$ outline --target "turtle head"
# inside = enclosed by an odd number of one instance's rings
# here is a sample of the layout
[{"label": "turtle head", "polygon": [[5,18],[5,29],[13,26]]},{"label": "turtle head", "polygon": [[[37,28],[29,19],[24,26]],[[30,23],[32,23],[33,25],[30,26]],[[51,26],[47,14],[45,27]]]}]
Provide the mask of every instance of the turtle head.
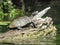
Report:
[{"label": "turtle head", "polygon": [[16,27],[12,24],[11,24],[7,27],[12,28]]}]

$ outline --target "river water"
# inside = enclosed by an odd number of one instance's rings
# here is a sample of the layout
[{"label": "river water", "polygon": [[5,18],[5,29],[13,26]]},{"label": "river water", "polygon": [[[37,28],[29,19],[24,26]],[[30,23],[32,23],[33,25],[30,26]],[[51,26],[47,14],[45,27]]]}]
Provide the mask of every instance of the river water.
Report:
[{"label": "river water", "polygon": [[56,44],[59,45],[60,45],[60,25],[56,25],[57,29],[56,41]]}]

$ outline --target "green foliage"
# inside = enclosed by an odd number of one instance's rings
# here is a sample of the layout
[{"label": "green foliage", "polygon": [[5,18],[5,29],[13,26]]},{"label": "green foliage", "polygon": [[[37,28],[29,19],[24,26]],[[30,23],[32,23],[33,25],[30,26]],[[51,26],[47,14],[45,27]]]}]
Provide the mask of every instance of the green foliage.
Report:
[{"label": "green foliage", "polygon": [[23,12],[19,9],[12,9],[9,14],[9,20],[12,20],[20,16],[23,16]]},{"label": "green foliage", "polygon": [[3,1],[0,5],[0,21],[10,21],[16,18],[17,17],[24,15],[23,14],[22,10],[18,9],[15,9],[13,4],[12,4],[11,0],[3,0]]},{"label": "green foliage", "polygon": [[2,21],[4,16],[4,14],[1,10],[0,12],[0,21]]}]

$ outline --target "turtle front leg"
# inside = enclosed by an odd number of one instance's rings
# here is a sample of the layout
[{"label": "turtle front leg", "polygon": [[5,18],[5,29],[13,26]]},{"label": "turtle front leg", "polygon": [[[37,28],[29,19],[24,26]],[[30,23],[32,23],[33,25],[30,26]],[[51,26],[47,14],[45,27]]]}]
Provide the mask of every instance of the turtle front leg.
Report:
[{"label": "turtle front leg", "polygon": [[36,25],[36,23],[35,25],[32,21],[31,23],[35,29],[36,27],[37,29]]}]

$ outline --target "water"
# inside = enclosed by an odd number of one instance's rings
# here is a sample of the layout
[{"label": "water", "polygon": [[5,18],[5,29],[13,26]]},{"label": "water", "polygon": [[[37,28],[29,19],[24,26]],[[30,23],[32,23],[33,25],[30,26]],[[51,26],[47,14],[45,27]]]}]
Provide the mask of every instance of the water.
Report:
[{"label": "water", "polygon": [[60,44],[60,25],[56,25],[57,29],[56,41],[56,43],[57,45]]},{"label": "water", "polygon": [[8,31],[8,29],[7,25],[0,25],[0,33],[4,33],[4,32]]}]

